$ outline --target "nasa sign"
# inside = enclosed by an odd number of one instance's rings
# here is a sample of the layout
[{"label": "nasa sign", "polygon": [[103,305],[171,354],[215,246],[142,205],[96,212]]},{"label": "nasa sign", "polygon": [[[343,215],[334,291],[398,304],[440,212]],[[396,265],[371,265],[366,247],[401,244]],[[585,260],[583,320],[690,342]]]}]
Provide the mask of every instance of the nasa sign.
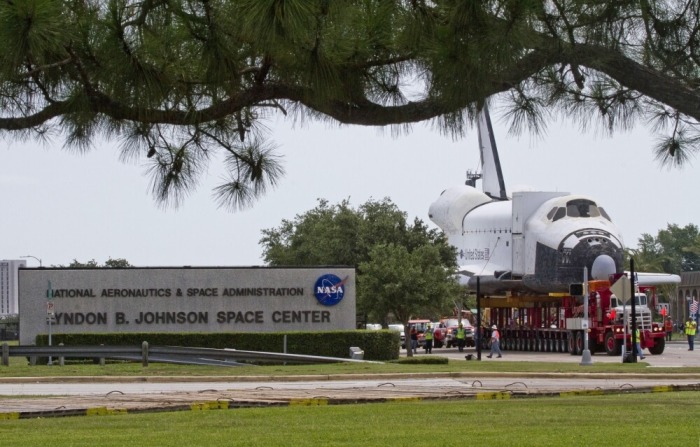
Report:
[{"label": "nasa sign", "polygon": [[356,328],[355,269],[344,267],[273,268],[177,268],[155,267],[118,269],[23,268],[19,270],[19,299],[20,341],[23,345],[33,343],[36,335],[48,333],[47,314],[49,303],[53,312],[52,333],[175,332],[258,332],[352,330]]},{"label": "nasa sign", "polygon": [[319,303],[325,306],[333,306],[339,303],[344,298],[345,292],[345,284],[349,277],[346,277],[342,280],[337,276],[333,274],[327,274],[318,278],[315,285],[315,296]]}]

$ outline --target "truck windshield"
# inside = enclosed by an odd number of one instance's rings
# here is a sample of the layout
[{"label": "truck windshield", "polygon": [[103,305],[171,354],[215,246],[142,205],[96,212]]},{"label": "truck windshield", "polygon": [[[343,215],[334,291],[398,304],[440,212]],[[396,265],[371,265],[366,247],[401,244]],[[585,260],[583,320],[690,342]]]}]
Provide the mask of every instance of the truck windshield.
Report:
[{"label": "truck windshield", "polygon": [[647,296],[644,294],[637,294],[635,297],[635,304],[638,305],[647,305]]},{"label": "truck windshield", "polygon": [[[635,295],[635,305],[647,306],[647,298],[646,294],[640,293]],[[611,307],[613,308],[624,305],[630,305],[632,304],[628,301],[624,303],[620,300],[613,294],[611,297]]]}]

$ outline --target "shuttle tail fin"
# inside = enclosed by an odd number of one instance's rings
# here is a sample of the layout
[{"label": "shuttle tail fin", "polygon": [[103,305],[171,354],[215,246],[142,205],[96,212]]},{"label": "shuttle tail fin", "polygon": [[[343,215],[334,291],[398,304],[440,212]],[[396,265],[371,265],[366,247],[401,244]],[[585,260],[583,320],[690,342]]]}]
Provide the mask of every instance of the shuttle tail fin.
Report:
[{"label": "shuttle tail fin", "polygon": [[503,176],[490,117],[486,103],[479,113],[478,120],[478,132],[482,173],[482,186],[483,192],[493,199],[498,200],[508,200]]}]

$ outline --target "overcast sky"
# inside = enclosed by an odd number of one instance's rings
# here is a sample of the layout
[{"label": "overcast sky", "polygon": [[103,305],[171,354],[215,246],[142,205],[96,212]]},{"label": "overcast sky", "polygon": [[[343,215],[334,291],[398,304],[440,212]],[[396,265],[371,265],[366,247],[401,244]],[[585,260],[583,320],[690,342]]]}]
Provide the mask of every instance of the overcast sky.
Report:
[{"label": "overcast sky", "polygon": [[[386,129],[330,126],[318,123],[302,127],[281,120],[269,123],[279,154],[283,155],[286,174],[278,186],[247,211],[232,213],[217,208],[210,192],[221,176],[214,165],[196,192],[179,209],[160,209],[151,197],[144,165],[120,163],[115,143],[98,143],[92,152],[81,155],[62,150],[60,141],[54,144],[2,142],[0,146],[0,202],[3,210],[0,219],[0,259],[16,259],[27,254],[41,259],[44,266],[69,264],[74,258],[83,263],[93,259],[102,264],[110,258],[123,258],[136,266],[243,266],[262,265],[261,230],[279,226],[283,219],[291,219],[315,206],[319,197],[336,204],[347,197],[355,207],[372,198],[389,197],[412,220],[415,216],[430,224],[427,209],[446,187],[464,183],[466,170],[478,168],[477,130],[471,129],[463,139],[455,142],[429,126],[416,125],[411,133],[396,138]],[[623,234],[626,246],[636,247],[642,233],[654,235],[669,224],[700,224],[700,208],[697,197],[698,159],[682,170],[660,168],[652,153],[653,139],[642,126],[612,138],[581,132],[569,122],[550,127],[547,136],[535,141],[528,135],[512,137],[497,112],[492,112],[499,152],[508,192],[521,185],[544,191],[562,191],[591,196],[606,209]],[[39,266],[36,260],[28,259],[28,266]]]}]

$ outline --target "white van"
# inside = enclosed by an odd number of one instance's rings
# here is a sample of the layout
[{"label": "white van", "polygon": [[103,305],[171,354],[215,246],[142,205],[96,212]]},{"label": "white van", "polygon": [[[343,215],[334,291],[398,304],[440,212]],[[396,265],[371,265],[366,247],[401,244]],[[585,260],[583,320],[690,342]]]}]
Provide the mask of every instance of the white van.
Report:
[{"label": "white van", "polygon": [[388,327],[389,330],[400,332],[400,338],[401,348],[405,350],[405,336],[404,325],[402,324],[389,324]]}]

